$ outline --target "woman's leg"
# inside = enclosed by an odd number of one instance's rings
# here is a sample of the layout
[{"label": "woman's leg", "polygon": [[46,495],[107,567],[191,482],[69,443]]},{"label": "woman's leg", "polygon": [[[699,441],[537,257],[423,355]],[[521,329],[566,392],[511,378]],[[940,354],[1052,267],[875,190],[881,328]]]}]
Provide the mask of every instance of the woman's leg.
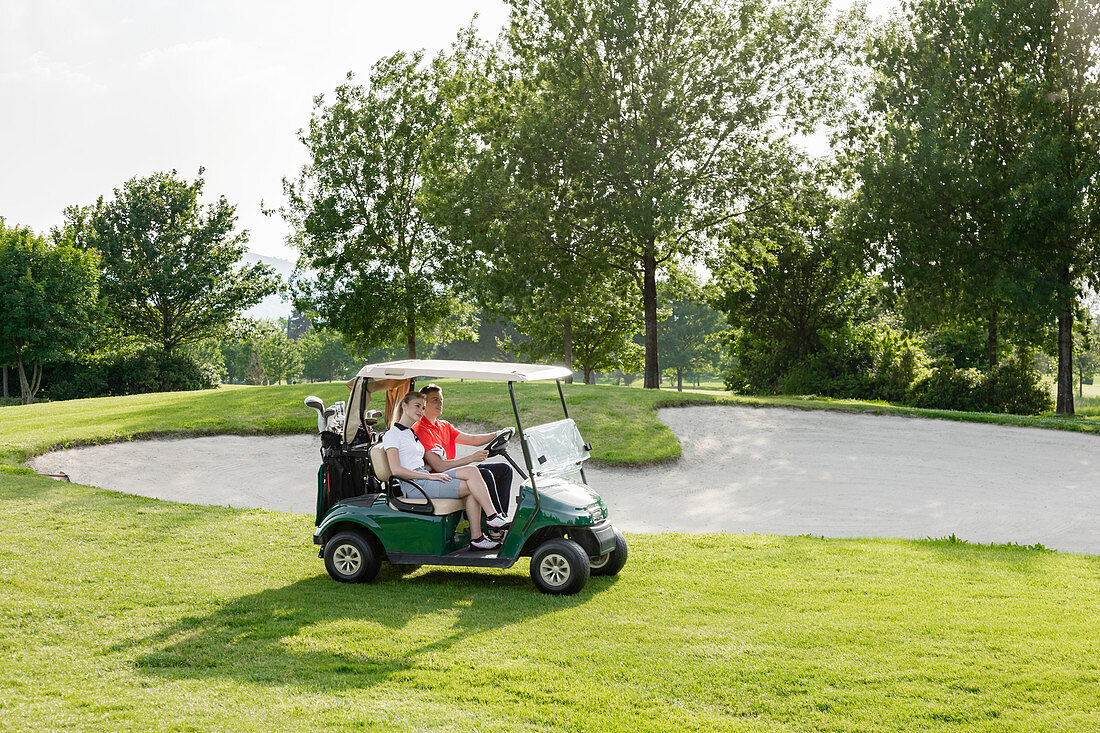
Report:
[{"label": "woman's leg", "polygon": [[465,508],[467,516],[469,520],[471,536],[471,540],[476,540],[481,538],[482,534],[480,523],[481,515],[480,506],[474,496],[467,492],[464,497],[465,501]]},{"label": "woman's leg", "polygon": [[460,479],[459,486],[459,498],[464,500],[465,509],[470,526],[472,540],[479,539],[482,535],[481,525],[480,521],[481,517],[481,508],[477,500],[470,491],[467,481]]},{"label": "woman's leg", "polygon": [[[455,476],[465,483],[470,493],[476,500],[488,517],[496,513],[496,508],[484,480],[476,466],[463,466],[455,471]],[[471,516],[471,525],[473,520]]]}]

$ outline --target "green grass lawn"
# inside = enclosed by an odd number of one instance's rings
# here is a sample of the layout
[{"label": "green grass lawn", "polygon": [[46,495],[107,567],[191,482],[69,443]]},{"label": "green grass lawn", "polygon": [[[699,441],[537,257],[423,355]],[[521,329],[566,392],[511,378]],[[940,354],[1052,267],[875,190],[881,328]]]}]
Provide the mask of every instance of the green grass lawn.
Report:
[{"label": "green grass lawn", "polygon": [[387,566],[374,584],[354,586],[329,581],[310,541],[309,516],[174,504],[9,474],[0,482],[0,718],[4,731],[240,731],[452,730],[1016,731],[1100,729],[1100,559],[1017,548],[992,548],[942,542],[862,541],[727,535],[631,536],[631,559],[617,579],[595,578],[575,597],[553,598],[534,591],[524,562],[505,572],[422,568],[404,578]]},{"label": "green grass lawn", "polygon": [[[1100,558],[1016,547],[983,547],[948,541],[833,540],[746,535],[633,535],[629,562],[617,579],[593,578],[578,596],[553,599],[533,589],[525,560],[506,572],[422,568],[404,577],[389,567],[369,586],[331,582],[311,542],[311,516],[165,503],[20,474],[19,462],[54,445],[124,439],[159,433],[308,432],[315,420],[300,400],[312,392],[331,402],[347,393],[342,384],[325,384],[126,397],[0,408],[0,532],[0,731],[493,730],[977,731],[1100,730]],[[572,412],[604,461],[668,460],[680,447],[652,414],[656,405],[715,402],[714,395],[573,386],[566,391]],[[503,385],[446,383],[447,417],[503,426],[514,422]],[[560,416],[556,388],[520,385],[525,425]],[[775,398],[737,401],[754,404],[907,413],[874,404]]]}]

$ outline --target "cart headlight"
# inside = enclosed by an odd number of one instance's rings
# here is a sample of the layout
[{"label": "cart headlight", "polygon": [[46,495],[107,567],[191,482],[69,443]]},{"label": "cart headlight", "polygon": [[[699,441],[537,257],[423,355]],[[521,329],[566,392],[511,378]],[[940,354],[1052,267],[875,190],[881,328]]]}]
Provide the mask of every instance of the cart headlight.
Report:
[{"label": "cart headlight", "polygon": [[589,507],[588,510],[591,519],[594,523],[602,521],[607,518],[607,513],[605,509],[598,504]]}]

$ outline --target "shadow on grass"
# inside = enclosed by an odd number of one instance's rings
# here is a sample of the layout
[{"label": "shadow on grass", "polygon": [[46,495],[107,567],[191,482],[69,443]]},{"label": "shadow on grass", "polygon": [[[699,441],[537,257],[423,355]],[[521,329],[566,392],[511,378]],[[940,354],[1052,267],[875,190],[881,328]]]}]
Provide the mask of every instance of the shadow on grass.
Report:
[{"label": "shadow on grass", "polygon": [[[337,583],[322,575],[236,599],[206,616],[185,618],[153,635],[123,643],[111,651],[145,650],[134,662],[145,673],[175,679],[228,678],[242,683],[304,686],[323,690],[369,686],[409,672],[428,656],[447,651],[466,639],[581,604],[610,585],[607,578],[594,579],[578,596],[548,597],[535,590],[526,574],[427,568],[409,572],[387,564],[373,583],[354,585]],[[477,666],[481,662],[464,652],[459,665]]]}]

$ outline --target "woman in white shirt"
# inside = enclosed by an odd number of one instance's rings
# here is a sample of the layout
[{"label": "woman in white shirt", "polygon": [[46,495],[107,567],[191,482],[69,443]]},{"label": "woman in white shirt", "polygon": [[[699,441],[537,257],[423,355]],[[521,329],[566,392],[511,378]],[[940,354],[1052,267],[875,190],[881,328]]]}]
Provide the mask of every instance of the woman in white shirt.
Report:
[{"label": "woman in white shirt", "polygon": [[[481,529],[481,513],[486,513],[486,525],[493,529],[505,529],[511,525],[504,517],[496,513],[495,507],[483,478],[474,464],[451,469],[441,473],[432,473],[423,460],[424,450],[411,428],[423,415],[426,403],[425,395],[413,391],[402,399],[397,422],[383,436],[382,445],[385,450],[392,474],[400,479],[413,480],[430,498],[461,498],[465,500],[466,513],[470,523],[471,535],[470,547],[474,550],[491,550],[500,548],[501,543],[484,536]],[[415,489],[405,488],[407,496],[419,496]]]}]

